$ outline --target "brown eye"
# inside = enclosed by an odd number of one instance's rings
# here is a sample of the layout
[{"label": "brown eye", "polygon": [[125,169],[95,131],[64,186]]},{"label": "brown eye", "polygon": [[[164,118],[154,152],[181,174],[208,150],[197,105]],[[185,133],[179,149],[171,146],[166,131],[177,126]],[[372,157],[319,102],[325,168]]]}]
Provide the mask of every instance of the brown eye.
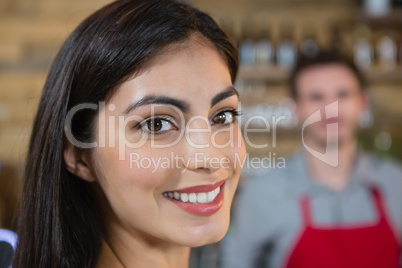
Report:
[{"label": "brown eye", "polygon": [[163,132],[175,129],[175,127],[169,120],[162,118],[151,118],[144,121],[140,124],[140,129],[141,129],[146,132],[153,134],[163,133]]},{"label": "brown eye", "polygon": [[234,111],[225,111],[216,115],[212,120],[214,124],[229,124],[234,122]]},{"label": "brown eye", "polygon": [[213,118],[213,122],[217,124],[221,124],[225,123],[226,119],[226,115],[224,114],[219,114]]},{"label": "brown eye", "polygon": [[148,121],[147,124],[148,129],[153,132],[160,131],[162,128],[162,120],[160,119],[152,119]]}]

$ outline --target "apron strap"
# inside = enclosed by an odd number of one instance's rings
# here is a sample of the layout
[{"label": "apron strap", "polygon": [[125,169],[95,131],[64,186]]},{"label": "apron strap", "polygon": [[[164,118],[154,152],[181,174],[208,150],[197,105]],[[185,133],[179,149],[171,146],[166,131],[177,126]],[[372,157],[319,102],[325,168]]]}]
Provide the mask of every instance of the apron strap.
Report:
[{"label": "apron strap", "polygon": [[379,215],[381,220],[387,219],[386,218],[386,212],[383,201],[382,196],[380,193],[379,189],[375,186],[371,186],[371,188],[370,189],[372,194],[375,207]]},{"label": "apron strap", "polygon": [[[302,215],[302,221],[303,225],[307,227],[312,225],[312,216],[311,203],[310,199],[308,195],[303,195],[300,199],[300,206]],[[375,208],[379,215],[380,219],[380,220],[384,220],[388,217],[386,217],[386,212],[383,201],[382,196],[378,188],[374,186],[371,186],[370,189],[373,199]]]},{"label": "apron strap", "polygon": [[301,198],[300,202],[302,215],[302,221],[305,227],[310,226],[312,222],[312,216],[310,204],[310,199],[307,195],[303,195]]}]

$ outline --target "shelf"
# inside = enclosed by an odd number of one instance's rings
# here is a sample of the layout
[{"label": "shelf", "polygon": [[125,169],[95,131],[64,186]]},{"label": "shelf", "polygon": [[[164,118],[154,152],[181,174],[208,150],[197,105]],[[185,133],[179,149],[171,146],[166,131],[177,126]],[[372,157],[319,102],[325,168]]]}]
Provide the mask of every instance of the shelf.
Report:
[{"label": "shelf", "polygon": [[390,71],[378,70],[372,70],[365,72],[364,73],[368,80],[372,82],[402,82],[402,66],[400,66],[395,69]]},{"label": "shelf", "polygon": [[356,15],[357,21],[361,22],[366,23],[372,24],[377,26],[382,25],[402,24],[402,8],[395,8],[388,11],[390,12],[382,16],[378,16],[372,15],[364,11],[358,11]]},{"label": "shelf", "polygon": [[[255,66],[257,67],[249,66],[240,66],[239,71],[238,77],[242,79],[249,80],[264,80],[267,82],[278,83],[282,83],[286,82],[289,77],[289,70],[283,68],[275,67]],[[363,72],[366,78],[371,82],[402,82],[402,66],[400,66],[395,69],[390,71],[386,71],[378,69],[372,69],[368,71]]]},{"label": "shelf", "polygon": [[239,71],[238,77],[243,79],[250,80],[264,80],[274,82],[285,82],[287,78],[288,80],[289,70],[278,67],[256,66],[240,66]]}]

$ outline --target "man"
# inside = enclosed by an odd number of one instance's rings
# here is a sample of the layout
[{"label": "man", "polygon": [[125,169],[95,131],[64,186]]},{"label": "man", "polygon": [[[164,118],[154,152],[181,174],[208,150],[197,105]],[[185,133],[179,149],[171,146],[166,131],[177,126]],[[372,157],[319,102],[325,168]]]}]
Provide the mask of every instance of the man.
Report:
[{"label": "man", "polygon": [[224,268],[280,267],[333,268],[365,267],[392,268],[399,267],[400,249],[402,229],[402,169],[398,164],[362,152],[358,147],[356,134],[360,116],[367,109],[368,99],[364,80],[355,66],[347,60],[333,53],[323,52],[312,58],[301,58],[293,70],[291,77],[291,92],[295,102],[299,121],[303,126],[303,147],[297,154],[286,161],[286,169],[270,170],[246,182],[239,192],[239,200],[230,231],[224,240],[223,255]]}]

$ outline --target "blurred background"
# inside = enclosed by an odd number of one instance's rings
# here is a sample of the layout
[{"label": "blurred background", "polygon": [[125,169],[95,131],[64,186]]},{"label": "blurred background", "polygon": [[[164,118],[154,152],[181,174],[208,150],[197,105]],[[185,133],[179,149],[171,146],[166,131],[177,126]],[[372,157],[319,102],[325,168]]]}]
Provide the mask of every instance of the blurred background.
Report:
[{"label": "blurred background", "polygon": [[[359,136],[361,147],[402,161],[402,0],[193,0],[187,1],[211,14],[239,46],[241,64],[238,79],[235,86],[241,94],[241,109],[245,111],[241,122],[243,127],[248,117],[258,114],[268,118],[285,114],[286,120],[281,121],[276,131],[249,133],[248,138],[255,144],[268,143],[268,147],[257,149],[248,147],[250,157],[262,157],[275,153],[276,157],[289,155],[297,149],[301,141],[292,113],[292,107],[289,97],[287,81],[288,73],[299,53],[314,53],[319,49],[333,49],[345,52],[364,72],[370,84],[371,108],[365,116],[363,128]],[[0,228],[12,229],[11,222],[12,212],[19,197],[21,177],[32,123],[40,96],[49,68],[58,50],[69,33],[88,15],[110,1],[98,0],[0,0],[0,198]],[[242,176],[246,178],[255,170],[245,170]],[[259,128],[258,121],[252,127]]]},{"label": "blurred background", "polygon": [[[301,134],[292,115],[292,107],[290,99],[288,83],[289,70],[300,53],[313,55],[320,49],[338,50],[350,57],[363,72],[369,83],[370,109],[362,120],[359,138],[361,146],[368,150],[402,160],[402,106],[400,102],[402,95],[402,0],[288,0],[220,1],[193,1],[193,3],[211,13],[221,26],[228,32],[238,45],[241,65],[236,87],[241,93],[242,108],[245,114],[241,117],[243,128],[248,118],[254,115],[262,115],[266,118],[283,115],[287,118],[279,122],[275,134],[273,130],[247,135],[254,144],[264,144],[268,143],[268,147],[259,149],[248,147],[249,156],[267,156],[269,152],[277,156],[290,155],[301,143]],[[264,126],[256,121],[251,124],[257,128]]]}]

